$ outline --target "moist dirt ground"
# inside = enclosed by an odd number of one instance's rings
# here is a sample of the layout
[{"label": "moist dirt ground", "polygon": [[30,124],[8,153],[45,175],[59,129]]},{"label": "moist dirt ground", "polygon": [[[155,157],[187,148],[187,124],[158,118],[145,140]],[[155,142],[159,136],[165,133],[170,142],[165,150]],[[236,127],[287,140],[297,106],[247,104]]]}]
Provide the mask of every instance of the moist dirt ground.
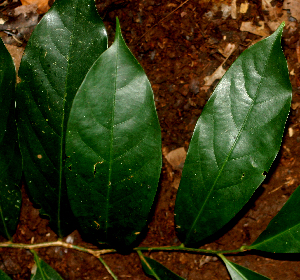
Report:
[{"label": "moist dirt ground", "polygon": [[[130,49],[144,69],[152,85],[162,133],[163,165],[157,196],[147,233],[141,244],[143,246],[180,245],[175,232],[173,215],[176,195],[181,175],[182,164],[174,168],[164,157],[173,150],[183,147],[187,151],[194,127],[206,103],[218,81],[215,71],[221,66],[226,70],[247,47],[273,32],[282,20],[286,21],[282,42],[283,50],[287,59],[293,91],[292,105],[280,151],[265,180],[255,193],[253,197],[234,221],[202,247],[207,249],[228,250],[252,243],[266,227],[288,199],[300,182],[300,53],[299,36],[300,28],[296,2],[279,0],[268,1],[254,0],[233,1],[163,0],[105,0],[96,2],[99,13],[104,21],[111,43],[115,30],[115,17],[119,17],[124,38]],[[113,279],[99,261],[89,254],[59,247],[37,249],[40,257],[58,271],[64,279]],[[175,252],[152,252],[145,254],[158,261],[182,277],[189,280],[200,279],[218,280],[231,279],[218,257]],[[236,254],[227,257],[232,261],[264,275],[274,280],[293,280],[300,279],[300,256],[296,254],[292,255],[277,255],[251,252]],[[20,222],[12,241],[19,243],[36,243],[57,240],[57,235],[48,227],[48,220],[40,217],[38,209],[33,206],[26,193],[26,186],[22,186],[23,200]],[[17,24],[9,30],[2,30],[1,36],[12,53],[17,57],[25,46],[32,28],[22,29],[22,21],[17,22],[19,18],[14,15],[14,9],[22,4],[19,1],[0,1],[0,17]],[[34,262],[32,254],[27,250],[0,248],[0,269],[4,270],[13,279],[30,279],[30,272]],[[104,255],[102,257],[119,279],[150,279],[143,273],[137,253],[126,255],[116,254]],[[77,230],[64,239],[74,244],[91,248],[97,248],[83,240]],[[43,16],[28,12],[24,18],[38,20]]]}]

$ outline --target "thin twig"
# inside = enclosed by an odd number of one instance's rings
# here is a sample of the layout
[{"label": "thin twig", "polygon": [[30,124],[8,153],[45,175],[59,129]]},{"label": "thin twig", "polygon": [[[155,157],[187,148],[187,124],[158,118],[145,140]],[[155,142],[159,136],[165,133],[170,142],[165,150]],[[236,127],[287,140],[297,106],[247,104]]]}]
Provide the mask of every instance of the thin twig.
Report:
[{"label": "thin twig", "polygon": [[30,249],[35,249],[47,247],[62,247],[70,249],[73,249],[91,254],[98,258],[103,254],[114,253],[117,251],[114,249],[106,249],[98,250],[90,249],[82,247],[68,243],[61,241],[54,241],[52,242],[47,242],[35,244],[31,244],[17,243],[8,242],[0,243],[0,247],[14,248],[27,249],[32,250]]},{"label": "thin twig", "polygon": [[206,254],[225,254],[240,253],[245,251],[248,250],[244,245],[243,247],[233,250],[223,250],[225,251],[217,250],[212,250],[202,249],[192,248],[181,246],[167,246],[165,247],[138,247],[133,249],[136,251],[175,251],[192,252]]},{"label": "thin twig", "polygon": [[117,276],[114,274],[110,268],[106,263],[100,256],[99,258],[100,262],[101,262],[108,272],[112,277],[114,280],[118,280]]},{"label": "thin twig", "polygon": [[[47,242],[35,244],[31,244],[17,243],[8,242],[0,243],[0,247],[12,248],[29,249],[29,250],[34,249],[49,247],[59,247],[59,246],[70,249],[73,249],[91,254],[98,258],[100,258],[101,255],[113,253],[117,253],[117,250],[113,249],[104,249],[100,250],[94,249],[90,249],[82,247],[61,241],[54,241],[52,242]],[[225,251],[217,250],[212,250],[184,247],[184,244],[179,246],[173,246],[151,247],[137,247],[132,249],[135,251],[173,251],[192,252],[206,254],[223,254],[240,253],[245,251],[250,250],[247,246],[243,246],[240,248],[233,250],[223,250]]]},{"label": "thin twig", "polygon": [[180,8],[188,2],[191,0],[187,0],[185,1],[172,11],[166,16],[157,23],[155,24],[140,37],[136,42],[137,43],[146,35],[155,27],[158,25],[171,15]]}]

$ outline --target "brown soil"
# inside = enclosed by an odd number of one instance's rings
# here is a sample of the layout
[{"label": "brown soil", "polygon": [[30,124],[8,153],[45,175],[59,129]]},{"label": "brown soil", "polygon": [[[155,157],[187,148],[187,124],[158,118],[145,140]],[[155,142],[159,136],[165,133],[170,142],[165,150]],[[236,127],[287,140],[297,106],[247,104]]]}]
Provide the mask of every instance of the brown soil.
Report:
[{"label": "brown soil", "polygon": [[[96,2],[99,12],[103,18],[111,40],[113,39],[116,15],[120,19],[123,35],[130,49],[144,68],[152,84],[161,127],[163,148],[165,153],[180,147],[187,148],[196,122],[217,81],[205,91],[204,86],[204,77],[211,75],[225,59],[219,50],[223,50],[228,43],[236,44],[236,49],[224,65],[225,69],[251,44],[262,37],[245,31],[240,31],[242,22],[250,21],[256,24],[261,20],[267,22],[273,20],[272,15],[262,10],[261,1],[255,0],[249,2],[247,13],[237,13],[237,19],[225,18],[220,4],[230,5],[232,1],[205,1],[191,0],[170,15],[183,1],[177,0],[168,1],[148,0],[105,0]],[[300,70],[299,23],[290,18],[289,27],[284,30],[282,44],[288,63],[293,91],[292,106],[282,147],[266,179],[235,221],[228,226],[224,235],[218,235],[202,248],[221,250],[235,249],[246,244],[250,245],[266,227],[300,183],[300,165],[298,161],[300,154],[300,129],[299,125],[300,107]],[[175,233],[173,215],[175,198],[181,174],[179,170],[173,170],[170,164],[164,159],[159,188],[154,214],[149,224],[149,230],[141,245],[146,246],[171,245],[180,245]],[[90,255],[73,250],[57,247],[38,249],[38,254],[49,264],[59,272],[64,279],[112,279],[109,274],[97,259]],[[150,256],[160,262],[185,279],[207,279],[211,280],[230,279],[224,265],[216,257],[174,252],[151,252]],[[253,252],[229,256],[230,260],[275,280],[290,279],[300,279],[300,255],[275,255]],[[23,188],[23,202],[21,216],[14,242],[33,243],[57,240],[57,236],[48,226],[48,221],[39,217],[39,211],[33,207]],[[33,257],[29,251],[16,249],[0,249],[0,267],[14,279],[30,279],[30,273],[33,263]],[[128,255],[104,255],[103,258],[120,279],[148,279],[143,272],[136,253]],[[85,243],[76,230],[70,236],[75,244],[95,248],[92,244]],[[279,18],[283,1],[275,0],[271,4],[277,8]],[[238,12],[241,4],[248,1],[237,1]],[[269,27],[265,26],[265,32],[271,33]]]}]

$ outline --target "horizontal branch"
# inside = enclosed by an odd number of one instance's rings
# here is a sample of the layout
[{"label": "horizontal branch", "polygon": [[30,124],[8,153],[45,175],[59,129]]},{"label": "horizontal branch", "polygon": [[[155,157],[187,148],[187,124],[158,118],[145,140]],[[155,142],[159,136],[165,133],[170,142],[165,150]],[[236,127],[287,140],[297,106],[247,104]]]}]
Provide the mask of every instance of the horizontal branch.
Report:
[{"label": "horizontal branch", "polygon": [[225,251],[217,250],[213,250],[201,249],[185,247],[184,248],[183,244],[179,246],[175,246],[157,247],[138,247],[133,249],[136,251],[138,250],[143,251],[177,251],[190,252],[206,254],[226,254],[239,253],[247,251],[243,245],[241,248],[233,250],[223,250]]},{"label": "horizontal branch", "polygon": [[[18,243],[6,242],[0,243],[0,247],[12,248],[29,249],[29,250],[34,249],[49,247],[62,247],[70,249],[73,249],[91,254],[98,258],[102,255],[112,253],[118,252],[114,249],[100,249],[102,250],[95,249],[91,249],[82,247],[61,241],[57,241],[40,243],[36,244],[30,244]],[[184,247],[183,243],[182,245],[178,246],[146,247],[137,247],[132,250],[137,251],[176,251],[189,252],[207,254],[224,254],[239,253],[249,250],[242,246],[241,248],[233,250],[227,250],[223,251],[219,250],[214,250],[200,249]]]},{"label": "horizontal branch", "polygon": [[101,255],[110,253],[114,253],[117,251],[114,249],[105,249],[99,250],[86,248],[75,245],[61,241],[57,241],[40,243],[36,244],[32,244],[16,243],[8,242],[0,243],[0,247],[12,248],[29,249],[29,250],[34,249],[49,247],[62,247],[70,249],[73,249],[91,254],[98,258],[100,258]]}]

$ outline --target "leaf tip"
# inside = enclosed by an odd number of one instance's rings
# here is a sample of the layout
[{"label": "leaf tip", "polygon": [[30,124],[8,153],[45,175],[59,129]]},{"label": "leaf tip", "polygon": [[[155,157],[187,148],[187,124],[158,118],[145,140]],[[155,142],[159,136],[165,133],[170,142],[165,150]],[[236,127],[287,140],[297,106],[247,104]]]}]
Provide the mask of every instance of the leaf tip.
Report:
[{"label": "leaf tip", "polygon": [[283,21],[274,33],[279,33],[281,38],[283,30],[283,29],[285,25],[285,22]]},{"label": "leaf tip", "polygon": [[119,21],[118,17],[116,17],[116,36],[121,34],[120,22]]}]

